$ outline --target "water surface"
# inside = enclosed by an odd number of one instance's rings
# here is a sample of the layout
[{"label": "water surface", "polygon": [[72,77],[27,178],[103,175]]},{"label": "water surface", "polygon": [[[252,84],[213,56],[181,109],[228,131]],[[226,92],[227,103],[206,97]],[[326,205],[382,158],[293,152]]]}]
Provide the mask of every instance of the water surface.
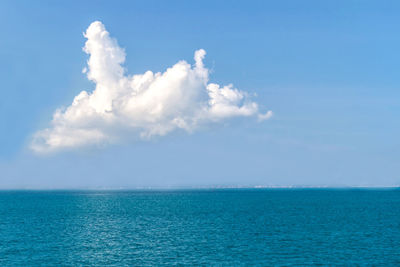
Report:
[{"label": "water surface", "polygon": [[271,190],[190,190],[166,191],[0,191],[0,266],[66,266],[99,265],[116,266],[181,264],[225,265],[285,265],[312,264],[335,265],[400,265],[400,190],[374,190],[275,189]]}]

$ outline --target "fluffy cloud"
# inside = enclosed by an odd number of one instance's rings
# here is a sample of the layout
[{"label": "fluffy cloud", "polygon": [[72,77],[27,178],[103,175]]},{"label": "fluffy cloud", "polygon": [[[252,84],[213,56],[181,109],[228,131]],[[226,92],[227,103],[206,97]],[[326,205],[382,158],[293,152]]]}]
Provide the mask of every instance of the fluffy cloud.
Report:
[{"label": "fluffy cloud", "polygon": [[247,93],[236,89],[231,85],[221,86],[214,83],[209,83],[209,70],[204,66],[203,62],[206,52],[202,49],[196,51],[194,55],[195,65],[191,65],[185,61],[180,61],[162,73],[155,73],[148,71],[143,74],[127,75],[122,65],[125,61],[125,52],[109,34],[101,22],[97,21],[91,24],[84,35],[87,40],[83,49],[90,56],[85,69],[88,79],[96,85],[93,92],[82,91],[74,99],[69,107],[56,110],[49,128],[37,132],[34,136],[31,147],[35,152],[49,152],[65,148],[73,148],[90,145],[116,142],[123,138],[127,133],[144,139],[164,135],[176,129],[181,129],[191,132],[203,124],[218,122],[228,118],[242,116],[256,116],[260,120],[271,118],[272,112],[260,113],[257,103],[251,101]]}]

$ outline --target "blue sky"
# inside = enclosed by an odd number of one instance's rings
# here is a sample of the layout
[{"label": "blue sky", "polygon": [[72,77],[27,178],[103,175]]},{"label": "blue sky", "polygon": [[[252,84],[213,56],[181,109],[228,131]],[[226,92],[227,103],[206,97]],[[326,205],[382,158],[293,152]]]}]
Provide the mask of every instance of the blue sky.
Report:
[{"label": "blue sky", "polygon": [[[400,37],[398,33],[400,4],[396,1],[234,1],[227,4],[223,1],[119,1],[115,2],[89,1],[80,2],[43,1],[39,4],[32,1],[1,1],[0,6],[0,75],[1,81],[0,118],[0,188],[50,188],[170,186],[247,185],[269,185],[390,186],[400,184],[400,144],[399,140],[400,90],[400,52]],[[61,106],[68,107],[81,90],[92,91],[95,85],[82,73],[89,56],[82,51],[86,40],[82,33],[96,20],[100,20],[126,53],[125,66],[129,74],[143,73],[148,70],[161,73],[181,59],[193,64],[193,52],[203,47],[207,52],[204,62],[211,70],[210,81],[223,85],[231,83],[240,90],[258,94],[250,100],[257,102],[261,111],[272,110],[275,116],[261,123],[251,117],[239,117],[208,125],[191,133],[179,130],[147,140],[129,140],[118,144],[80,148],[43,155],[32,152],[29,148],[33,134],[49,126],[54,111]]]}]

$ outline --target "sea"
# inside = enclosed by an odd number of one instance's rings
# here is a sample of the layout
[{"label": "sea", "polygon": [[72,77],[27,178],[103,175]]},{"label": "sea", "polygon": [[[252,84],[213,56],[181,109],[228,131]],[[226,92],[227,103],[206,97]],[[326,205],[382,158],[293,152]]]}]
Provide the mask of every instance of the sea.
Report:
[{"label": "sea", "polygon": [[21,191],[0,191],[0,266],[199,266],[305,266],[310,265],[333,266],[400,266],[400,190],[396,189],[201,189],[197,190],[158,190]]}]

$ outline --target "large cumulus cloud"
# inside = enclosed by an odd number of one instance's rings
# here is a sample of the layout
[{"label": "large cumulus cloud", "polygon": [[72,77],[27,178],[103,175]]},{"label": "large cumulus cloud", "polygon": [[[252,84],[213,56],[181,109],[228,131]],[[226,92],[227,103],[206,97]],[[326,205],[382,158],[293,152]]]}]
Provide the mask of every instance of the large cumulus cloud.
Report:
[{"label": "large cumulus cloud", "polygon": [[209,83],[209,70],[204,66],[203,62],[206,52],[202,49],[196,51],[194,55],[195,64],[191,65],[185,61],[180,61],[162,73],[155,73],[148,71],[143,74],[127,75],[122,65],[125,61],[125,52],[109,34],[101,22],[97,21],[91,24],[84,35],[87,40],[83,50],[90,55],[85,71],[89,80],[96,84],[93,92],[82,91],[74,99],[69,107],[55,111],[50,127],[37,132],[34,136],[31,147],[35,152],[49,152],[61,149],[81,147],[89,145],[116,142],[122,139],[127,133],[145,139],[154,136],[161,136],[177,129],[181,129],[191,132],[203,124],[218,122],[228,118],[242,116],[255,116],[260,120],[268,119],[272,115],[271,111],[260,113],[257,103],[250,100],[248,94],[235,88],[231,85],[222,86],[214,83]]}]

